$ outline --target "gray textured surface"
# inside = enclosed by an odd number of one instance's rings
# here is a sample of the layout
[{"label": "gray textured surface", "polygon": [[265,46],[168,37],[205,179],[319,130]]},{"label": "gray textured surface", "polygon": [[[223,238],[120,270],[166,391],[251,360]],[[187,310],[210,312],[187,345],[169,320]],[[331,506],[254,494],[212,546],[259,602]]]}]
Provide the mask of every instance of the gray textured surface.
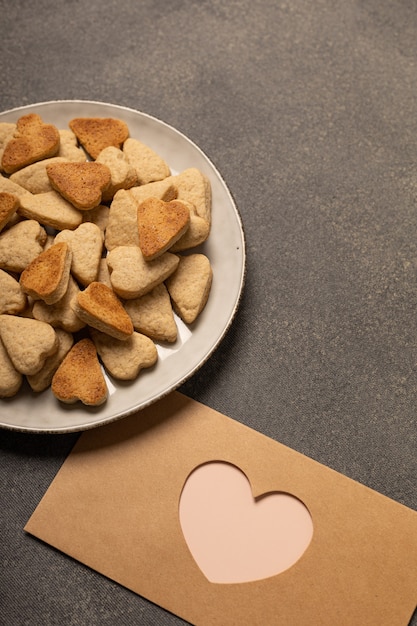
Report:
[{"label": "gray textured surface", "polygon": [[[178,128],[199,145],[221,171],[239,207],[247,236],[248,272],[246,290],[234,326],[212,358],[181,391],[412,508],[417,509],[416,399],[417,385],[417,6],[414,0],[319,0],[191,1],[112,1],[39,0],[35,3],[0,0],[0,109],[54,99],[89,99],[115,103],[142,110]],[[21,530],[76,440],[76,435],[37,436],[1,431],[0,435],[1,499],[0,621],[7,626],[53,624],[77,625],[178,624],[182,621],[27,536]]]}]

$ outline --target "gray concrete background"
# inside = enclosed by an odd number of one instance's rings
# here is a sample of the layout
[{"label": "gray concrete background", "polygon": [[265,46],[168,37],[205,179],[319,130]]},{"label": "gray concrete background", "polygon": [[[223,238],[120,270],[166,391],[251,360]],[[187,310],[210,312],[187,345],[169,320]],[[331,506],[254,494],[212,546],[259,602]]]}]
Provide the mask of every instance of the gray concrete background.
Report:
[{"label": "gray concrete background", "polygon": [[[188,395],[413,509],[417,509],[416,399],[417,382],[417,6],[414,0],[317,0],[191,1],[38,0],[34,2],[0,0],[0,110],[54,99],[84,99],[111,102],[144,111],[176,127],[199,145],[219,169],[237,202],[247,240],[247,283],[238,316],[222,345],[197,374],[180,389]],[[67,625],[179,624],[184,622],[24,534],[21,530],[72,447],[78,435],[33,435],[0,431],[1,622],[8,626],[55,624]]]}]

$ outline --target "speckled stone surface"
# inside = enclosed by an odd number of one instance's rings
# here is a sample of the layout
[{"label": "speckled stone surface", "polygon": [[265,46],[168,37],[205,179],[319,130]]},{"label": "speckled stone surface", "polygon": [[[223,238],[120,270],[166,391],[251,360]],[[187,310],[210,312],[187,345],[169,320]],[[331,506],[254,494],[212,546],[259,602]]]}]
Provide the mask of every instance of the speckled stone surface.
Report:
[{"label": "speckled stone surface", "polygon": [[[224,176],[239,208],[247,240],[247,282],[239,312],[224,342],[202,369],[180,389],[188,395],[411,508],[417,509],[417,8],[415,0],[344,0],[291,0],[191,1],[38,0],[34,3],[0,0],[0,110],[47,100],[82,99],[110,102],[142,110],[178,128],[204,150]],[[39,625],[172,625],[184,622],[24,534],[24,525],[75,442],[78,435],[35,435],[0,431],[1,502],[0,621],[8,626]]]}]

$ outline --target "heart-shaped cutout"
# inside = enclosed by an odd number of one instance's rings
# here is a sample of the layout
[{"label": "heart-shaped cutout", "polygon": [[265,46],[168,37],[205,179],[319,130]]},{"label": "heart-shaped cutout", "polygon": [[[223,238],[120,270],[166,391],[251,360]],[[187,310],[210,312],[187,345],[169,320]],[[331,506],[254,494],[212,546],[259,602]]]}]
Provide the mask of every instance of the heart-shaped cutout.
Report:
[{"label": "heart-shaped cutout", "polygon": [[75,207],[80,210],[89,210],[96,207],[101,203],[103,190],[110,184],[111,178],[111,174],[109,169],[106,165],[96,162],[56,162],[49,164],[46,168],[47,174],[52,186],[69,202]]},{"label": "heart-shaped cutout", "polygon": [[138,225],[139,245],[145,260],[149,261],[161,255],[171,247],[188,229],[190,222],[190,212],[187,206],[178,200],[174,200],[167,202],[151,197],[144,201],[138,206],[137,215]]},{"label": "heart-shaped cutout", "polygon": [[267,578],[284,572],[299,560],[311,542],[313,531],[313,522],[307,507],[297,498],[287,493],[279,492],[269,492],[254,499],[249,481],[244,473],[234,465],[220,461],[214,461],[199,466],[190,474],[184,485],[179,504],[179,515],[181,527],[187,544],[195,561],[208,580],[215,583],[243,583]]}]

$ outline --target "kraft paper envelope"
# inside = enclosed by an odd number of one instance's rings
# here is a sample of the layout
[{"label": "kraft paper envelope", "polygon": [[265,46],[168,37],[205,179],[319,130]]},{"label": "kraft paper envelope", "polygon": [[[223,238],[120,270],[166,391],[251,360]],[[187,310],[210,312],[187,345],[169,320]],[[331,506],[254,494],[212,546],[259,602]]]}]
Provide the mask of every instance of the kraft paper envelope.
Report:
[{"label": "kraft paper envelope", "polygon": [[[245,426],[178,393],[174,392],[151,407],[120,421],[83,433],[25,527],[26,531],[167,610],[196,625],[301,626],[305,625],[396,626],[408,624],[417,603],[417,513]],[[286,494],[309,514],[302,519],[312,521],[312,534],[295,562],[279,573],[243,582],[220,582],[223,550],[213,551],[215,574],[207,575],[181,517],[180,508],[186,493],[191,508],[204,506],[205,490],[194,492],[187,487],[202,468],[213,469],[217,466],[236,470],[249,481],[254,509],[272,502],[273,497]],[[203,528],[195,533],[203,545],[211,531],[203,516],[196,516]],[[283,530],[277,518],[277,535],[288,533],[282,545],[291,544],[292,525]],[[245,543],[260,545],[255,530]],[[212,492],[225,487],[217,481]],[[239,518],[232,523],[238,531]],[[211,515],[211,503],[205,510]]]}]

